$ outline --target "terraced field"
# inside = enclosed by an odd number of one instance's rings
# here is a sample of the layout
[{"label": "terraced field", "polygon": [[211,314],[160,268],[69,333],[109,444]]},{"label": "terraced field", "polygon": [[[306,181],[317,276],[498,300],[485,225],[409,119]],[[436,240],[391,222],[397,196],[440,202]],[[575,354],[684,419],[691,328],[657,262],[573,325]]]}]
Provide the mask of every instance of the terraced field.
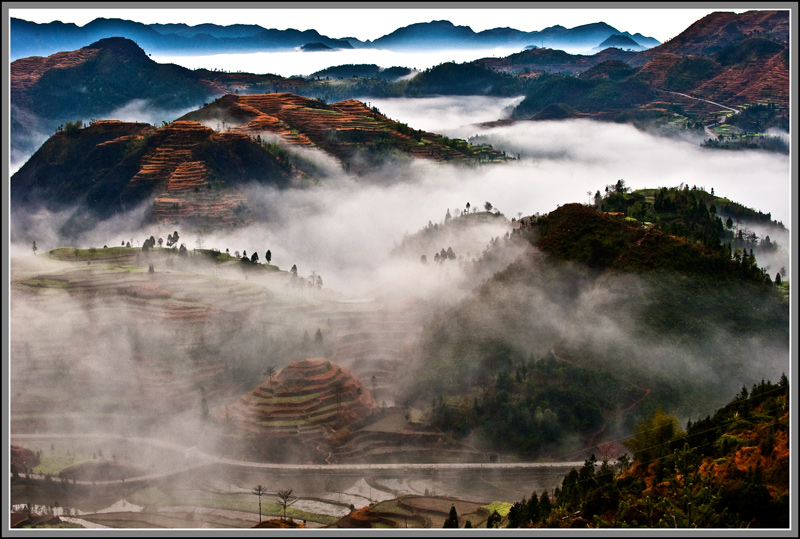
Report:
[{"label": "terraced field", "polygon": [[281,370],[276,380],[268,379],[229,408],[230,420],[248,432],[274,437],[302,436],[309,441],[318,441],[338,430],[370,415],[377,406],[370,394],[350,372],[327,360],[320,358],[312,358],[291,363]]},{"label": "terraced field", "polygon": [[[290,145],[317,146],[348,164],[358,150],[394,150],[413,157],[445,161],[474,159],[458,149],[442,143],[442,138],[437,134],[413,129],[392,120],[358,100],[351,99],[328,105],[319,101],[288,93],[271,93],[248,95],[226,95],[206,107],[183,116],[181,120],[211,121],[223,115],[232,122],[231,132],[245,133],[254,138],[267,132],[278,136],[283,143]],[[492,161],[503,161],[507,158],[501,152],[488,148],[481,148],[482,159]]]}]

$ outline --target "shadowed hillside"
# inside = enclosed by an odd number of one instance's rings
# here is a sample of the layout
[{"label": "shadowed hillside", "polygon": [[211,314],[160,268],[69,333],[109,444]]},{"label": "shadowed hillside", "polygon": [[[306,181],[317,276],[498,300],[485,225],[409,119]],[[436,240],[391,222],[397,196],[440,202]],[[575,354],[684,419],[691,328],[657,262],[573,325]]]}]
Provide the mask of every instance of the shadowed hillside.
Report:
[{"label": "shadowed hillside", "polygon": [[63,231],[69,234],[92,226],[95,222],[148,202],[145,221],[166,223],[181,222],[213,223],[222,227],[244,224],[250,220],[249,207],[239,188],[253,183],[283,187],[289,185],[299,176],[277,156],[242,133],[216,132],[195,122],[179,121],[157,128],[148,125],[111,121],[99,121],[83,129],[81,125],[71,125],[56,134],[13,176],[11,191],[12,204],[17,208],[61,210],[79,208]]}]

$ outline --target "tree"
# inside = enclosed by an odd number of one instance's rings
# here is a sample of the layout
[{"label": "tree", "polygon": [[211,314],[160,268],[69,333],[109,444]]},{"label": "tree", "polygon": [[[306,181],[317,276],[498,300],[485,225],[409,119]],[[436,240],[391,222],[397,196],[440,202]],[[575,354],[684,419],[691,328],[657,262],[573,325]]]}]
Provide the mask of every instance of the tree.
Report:
[{"label": "tree", "polygon": [[540,513],[539,500],[535,491],[532,494],[531,498],[528,502],[528,516],[529,520],[535,523],[539,522]]},{"label": "tree", "polygon": [[631,452],[636,460],[643,463],[659,458],[671,453],[670,446],[672,441],[686,435],[681,429],[678,420],[674,415],[665,413],[660,407],[653,415],[636,425],[633,437],[623,442],[622,445]]},{"label": "tree", "polygon": [[493,206],[490,202],[486,201],[484,205],[485,210],[488,212],[489,212],[492,210]]},{"label": "tree", "polygon": [[297,275],[298,270],[296,265],[293,265],[291,269],[291,274],[296,277]]},{"label": "tree", "polygon": [[546,520],[549,516],[552,510],[551,502],[548,494],[546,490],[543,491],[539,501],[539,516],[542,521]]},{"label": "tree", "polygon": [[255,252],[252,254],[251,261],[252,263],[257,264],[259,260],[257,252]]},{"label": "tree", "polygon": [[502,520],[502,517],[497,510],[494,510],[487,520],[486,527],[489,528],[497,528]]},{"label": "tree", "polygon": [[33,241],[32,250],[35,256],[38,249],[35,241]]},{"label": "tree", "polygon": [[267,250],[265,254],[265,259],[267,264],[269,264],[271,263],[272,253],[271,255],[271,250]]},{"label": "tree", "polygon": [[320,328],[318,328],[315,335],[315,344],[320,345],[323,343],[323,336]]},{"label": "tree", "polygon": [[264,376],[265,375],[269,378],[270,388],[272,385],[272,379],[276,372],[276,369],[274,365],[268,365],[268,366],[264,372]]},{"label": "tree", "polygon": [[292,495],[293,489],[285,489],[283,490],[278,490],[277,493],[278,499],[278,503],[283,509],[283,521],[286,517],[286,508],[294,504],[298,499],[297,497]]},{"label": "tree", "polygon": [[775,277],[775,281],[774,281],[777,286],[780,286],[781,284],[781,276],[780,272],[778,272]]},{"label": "tree", "polygon": [[202,250],[204,246],[205,241],[204,239],[204,235],[202,231],[200,231],[196,239],[196,243],[197,249]]},{"label": "tree", "polygon": [[162,247],[164,242],[163,238],[159,237],[161,238],[158,238],[158,246],[161,247]]},{"label": "tree", "polygon": [[444,522],[443,528],[457,528],[459,527],[458,523],[458,519],[457,512],[454,506],[451,507],[448,518]]},{"label": "tree", "polygon": [[252,494],[257,495],[259,500],[259,523],[262,519],[261,504],[261,496],[267,494],[267,488],[259,484],[252,489]]}]

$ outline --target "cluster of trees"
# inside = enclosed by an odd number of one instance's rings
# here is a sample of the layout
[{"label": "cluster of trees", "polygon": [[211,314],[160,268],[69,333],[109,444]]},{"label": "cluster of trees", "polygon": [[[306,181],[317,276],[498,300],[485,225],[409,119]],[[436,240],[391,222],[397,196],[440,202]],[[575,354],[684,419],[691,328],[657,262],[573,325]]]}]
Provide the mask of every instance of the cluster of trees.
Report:
[{"label": "cluster of trees", "polygon": [[681,429],[675,416],[660,410],[637,425],[632,437],[622,443],[633,455],[632,461],[624,454],[613,462],[605,456],[599,466],[593,453],[580,470],[571,469],[553,495],[552,507],[546,516],[542,510],[542,497],[515,503],[508,515],[507,527],[559,527],[784,528],[789,526],[789,411],[788,406],[789,388],[785,374],[777,384],[761,381],[748,392],[746,388],[726,406],[714,414],[694,423],[688,422],[686,430]]},{"label": "cluster of trees", "polygon": [[[293,495],[293,489],[278,489],[275,494],[277,499],[277,505],[282,508],[283,512],[282,520],[286,520],[286,509],[291,506],[299,499]],[[261,497],[268,494],[268,490],[265,486],[258,484],[250,492],[258,497],[259,509],[259,522],[262,522],[262,508]]]},{"label": "cluster of trees", "polygon": [[[538,360],[531,357],[523,358],[511,348],[501,343],[490,344],[470,343],[476,346],[484,368],[476,375],[477,394],[470,399],[447,400],[441,395],[431,403],[430,420],[435,426],[456,437],[462,437],[474,433],[478,442],[486,449],[534,457],[544,449],[557,447],[563,440],[565,435],[578,433],[586,436],[602,427],[605,411],[612,410],[621,405],[620,398],[634,400],[637,396],[635,389],[612,374],[558,360],[550,353]],[[488,373],[497,372],[494,378]]]},{"label": "cluster of trees", "polygon": [[544,73],[532,79],[525,94],[525,99],[513,110],[513,118],[529,118],[552,104],[563,104],[582,112],[607,112],[611,110],[617,110],[635,108],[639,105],[647,102],[653,97],[653,91],[647,84],[633,76],[618,80],[603,77],[583,78],[565,75]]},{"label": "cluster of trees", "polygon": [[[752,250],[759,241],[755,234],[738,225],[734,231],[734,220],[738,224],[742,218],[762,222],[771,222],[771,215],[754,211],[714,195],[694,186],[682,185],[678,187],[656,189],[650,201],[646,191],[630,193],[621,178],[615,185],[606,186],[605,193],[595,192],[593,208],[612,214],[619,213],[655,228],[667,235],[687,239],[693,244],[702,246],[705,251],[696,253],[694,267],[698,270],[718,276],[735,274],[756,282],[772,282],[765,269],[759,268]],[[602,233],[605,237],[602,241],[611,248],[604,248],[604,264],[622,260],[624,250],[630,248],[630,242],[637,242],[642,236],[632,235],[620,229],[620,233],[628,234],[629,239],[608,238],[607,230]],[[765,239],[764,243],[767,249],[775,250],[777,245]],[[672,262],[677,262],[686,254],[682,254]],[[724,221],[722,215],[727,215]]]},{"label": "cluster of trees", "polygon": [[454,260],[457,258],[455,253],[452,248],[453,247],[449,247],[445,250],[443,247],[439,253],[435,253],[434,258],[434,263],[443,263],[447,260]]},{"label": "cluster of trees", "polygon": [[[242,263],[259,264],[260,259],[258,253],[254,251],[249,258],[245,249],[240,255],[238,251],[235,251],[234,256],[240,259]],[[269,265],[271,264],[272,256],[271,250],[268,249],[264,255],[265,264]]]}]

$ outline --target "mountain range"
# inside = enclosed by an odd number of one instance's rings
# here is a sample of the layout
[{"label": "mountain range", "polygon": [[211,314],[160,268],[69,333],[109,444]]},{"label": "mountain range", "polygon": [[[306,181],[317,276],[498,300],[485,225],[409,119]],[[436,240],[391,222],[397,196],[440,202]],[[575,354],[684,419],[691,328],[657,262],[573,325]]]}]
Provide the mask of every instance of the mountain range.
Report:
[{"label": "mountain range", "polygon": [[[789,17],[787,11],[751,11],[740,14],[714,13],[702,18],[667,43],[639,52],[613,46],[591,55],[575,55],[553,48],[532,48],[501,58],[484,58],[463,64],[446,63],[416,74],[401,66],[384,69],[374,65],[330,67],[305,78],[191,69],[153,62],[139,45],[124,37],[104,38],[80,49],[18,59],[11,63],[11,104],[12,162],[22,162],[57,128],[68,121],[113,118],[119,108],[138,103],[144,111],[160,111],[169,120],[227,93],[287,92],[335,102],[356,97],[418,97],[430,95],[525,95],[529,97],[513,114],[514,119],[549,118],[585,115],[636,122],[657,120],[678,113],[694,126],[711,120],[715,102],[731,106],[771,102],[770,123],[788,128],[789,69],[788,56]],[[469,29],[440,21],[409,26],[384,37],[389,45],[421,43],[434,32],[443,44],[465,36],[481,40]],[[223,27],[202,24],[200,28],[220,34],[212,39],[245,39],[261,27],[250,25]],[[206,38],[191,35],[191,28],[180,25],[157,25],[157,29],[175,31],[176,39],[203,44]],[[145,25],[130,23],[121,26],[141,30],[151,36],[162,35]],[[116,28],[109,20],[99,20],[82,28]],[[612,44],[631,43],[626,35],[613,32]],[[612,70],[617,77],[623,71],[630,80],[608,80]],[[311,37],[324,45],[317,34],[294,41],[300,43]],[[606,62],[620,62],[628,68],[617,70],[613,65]],[[14,43],[24,32],[11,34]],[[44,31],[39,38],[59,34]],[[592,81],[580,82],[572,79],[578,76]],[[566,89],[581,84],[580,92]],[[29,44],[39,43],[34,35]],[[519,35],[515,30],[501,33]]]},{"label": "mountain range", "polygon": [[257,25],[242,25],[220,26],[212,23],[190,26],[183,24],[145,24],[127,20],[98,18],[83,26],[58,21],[42,24],[11,17],[11,60],[32,56],[46,56],[60,51],[76,49],[108,37],[123,37],[133,40],[149,54],[171,55],[178,54],[213,54],[237,52],[258,52],[288,50],[313,44],[317,50],[364,48],[376,48],[392,50],[428,49],[432,47],[458,49],[481,49],[499,47],[517,47],[521,49],[527,46],[589,50],[597,46],[612,35],[624,35],[644,49],[659,45],[654,38],[620,31],[605,23],[593,23],[569,29],[558,25],[539,31],[526,32],[510,28],[498,28],[477,32],[466,26],[457,26],[448,21],[435,21],[409,25],[372,41],[362,41],[353,37],[333,38],[312,31],[266,29]]}]

